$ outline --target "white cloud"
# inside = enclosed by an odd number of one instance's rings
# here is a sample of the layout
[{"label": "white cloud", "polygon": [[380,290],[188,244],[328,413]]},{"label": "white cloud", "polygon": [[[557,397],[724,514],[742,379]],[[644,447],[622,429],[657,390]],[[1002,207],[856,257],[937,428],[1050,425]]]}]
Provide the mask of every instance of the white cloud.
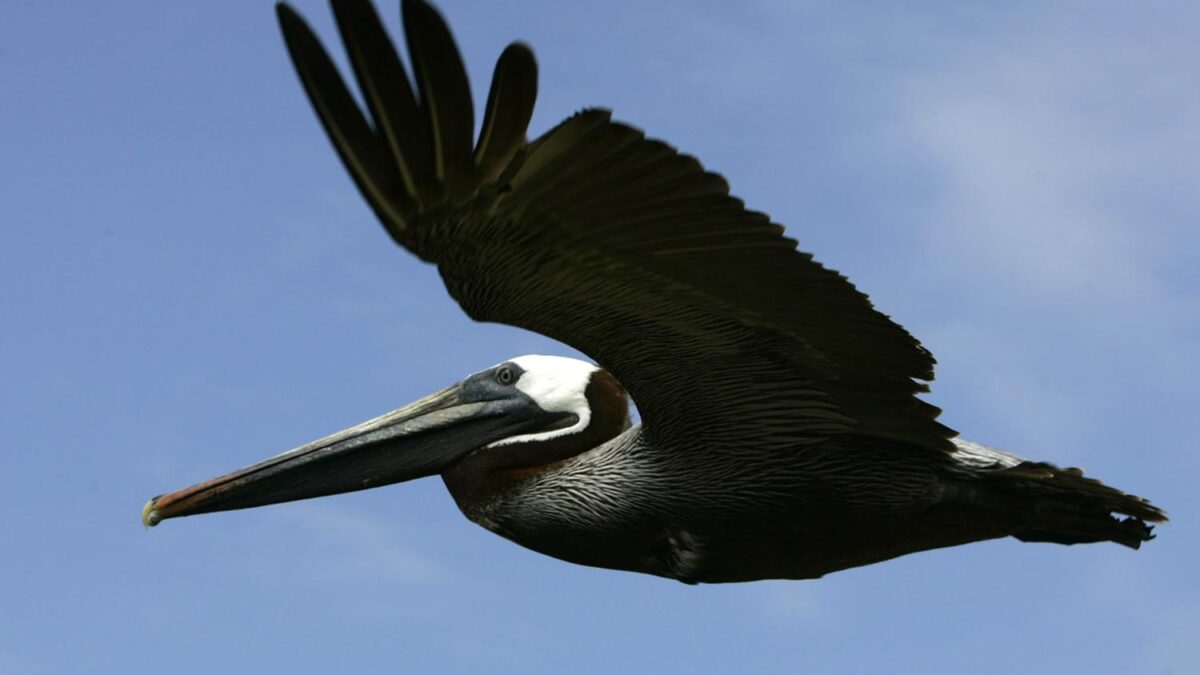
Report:
[{"label": "white cloud", "polygon": [[761,611],[773,619],[790,622],[817,622],[829,619],[829,606],[821,601],[821,590],[818,583],[786,580],[769,580],[746,586],[747,591],[761,604]]},{"label": "white cloud", "polygon": [[[925,340],[945,362],[988,364],[973,376],[975,407],[990,410],[1049,443],[1078,448],[1103,411],[1119,408],[1118,398],[1158,397],[1165,401],[1187,393],[1195,373],[1194,342],[1200,322],[1192,257],[1200,247],[1200,230],[1194,222],[1200,203],[1195,187],[1200,171],[1200,97],[1180,59],[1197,58],[1193,41],[1182,32],[1153,33],[1112,7],[1109,12],[1077,16],[1024,16],[971,39],[943,40],[940,58],[926,60],[887,86],[891,109],[879,117],[880,128],[866,142],[912,160],[914,173],[927,172],[934,193],[897,217],[919,230],[914,238],[923,297],[963,304],[954,317],[945,312]],[[848,149],[861,155],[863,140]]]},{"label": "white cloud", "polygon": [[1181,258],[1180,244],[1197,244],[1198,235],[1181,214],[1157,212],[1163,203],[1184,202],[1195,213],[1200,204],[1193,188],[1200,175],[1200,157],[1190,150],[1200,138],[1200,103],[1187,71],[1173,66],[1180,53],[1165,46],[1139,42],[1127,30],[1097,35],[1080,26],[1049,22],[959,47],[944,60],[912,73],[896,91],[896,119],[889,133],[894,145],[925,161],[942,186],[928,223],[927,239],[948,274],[966,284],[1021,295],[1039,305],[1110,314],[1113,304],[1171,315],[1184,301],[1164,276]]},{"label": "white cloud", "polygon": [[417,554],[402,543],[409,539],[403,529],[382,519],[361,514],[327,501],[307,501],[264,511],[253,556],[240,562],[242,571],[262,578],[264,582],[294,586],[346,587],[361,583],[374,587],[384,584],[430,584],[444,579],[446,571],[443,565]]}]

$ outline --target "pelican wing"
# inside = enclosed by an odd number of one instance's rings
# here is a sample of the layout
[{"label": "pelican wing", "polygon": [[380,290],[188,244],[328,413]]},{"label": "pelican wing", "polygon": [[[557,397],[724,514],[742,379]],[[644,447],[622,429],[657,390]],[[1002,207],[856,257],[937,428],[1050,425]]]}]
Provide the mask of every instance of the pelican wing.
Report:
[{"label": "pelican wing", "polygon": [[608,110],[584,110],[529,144],[524,137],[536,95],[536,65],[529,48],[515,42],[504,51],[496,67],[478,142],[473,143],[473,110],[466,74],[448,28],[434,9],[420,0],[404,0],[403,14],[416,90],[367,0],[334,0],[335,15],[367,107],[364,115],[311,30],[287,5],[278,5],[280,22],[294,63],[323,124],[353,178],[393,238],[421,258],[437,264],[449,291],[473,319],[522,326],[572,345],[611,371],[631,391],[648,433],[703,438],[706,447],[771,446],[794,448],[851,432],[949,450],[952,431],[936,422],[938,409],[916,398],[933,376],[933,358],[910,334],[879,311],[841,275],[817,263],[765,215],[745,209],[721,176],[706,171],[697,160],[612,119]]}]

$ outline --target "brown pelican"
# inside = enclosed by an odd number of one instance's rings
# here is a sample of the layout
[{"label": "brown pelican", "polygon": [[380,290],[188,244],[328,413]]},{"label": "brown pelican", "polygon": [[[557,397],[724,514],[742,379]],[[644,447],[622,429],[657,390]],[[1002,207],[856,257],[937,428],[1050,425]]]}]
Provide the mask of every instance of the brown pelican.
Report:
[{"label": "brown pelican", "polygon": [[[143,522],[359,490],[439,474],[467,518],[526,547],[574,563],[654,574],[690,583],[814,577],[923,550],[1000,537],[1065,544],[1111,541],[1136,549],[1166,515],[1150,503],[1084,476],[1080,470],[1025,459],[965,440],[936,420],[940,410],[918,398],[934,375],[932,355],[841,276],[798,250],[780,227],[729,195],[727,183],[693,159],[594,108],[581,111],[533,142],[525,141],[536,94],[536,63],[527,45],[511,43],[497,61],[478,139],[466,73],[447,27],[435,9],[420,0],[404,0],[402,11],[415,89],[368,0],[333,0],[333,10],[367,109],[361,111],[311,29],[286,3],[276,7],[288,49],[312,104],[351,176],[395,242],[436,266],[450,291],[470,317],[533,329],[578,348],[601,365],[554,356],[524,356],[493,366],[403,408],[236,472],[149,501]],[[637,404],[643,423],[630,425],[629,396]]]}]

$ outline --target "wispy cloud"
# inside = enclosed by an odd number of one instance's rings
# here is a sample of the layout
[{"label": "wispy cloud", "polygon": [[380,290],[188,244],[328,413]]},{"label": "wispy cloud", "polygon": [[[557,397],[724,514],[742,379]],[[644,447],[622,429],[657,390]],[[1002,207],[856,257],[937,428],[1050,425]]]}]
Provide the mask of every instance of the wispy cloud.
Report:
[{"label": "wispy cloud", "polygon": [[[1150,101],[1149,84],[1139,81],[1137,73],[1107,74],[1113,81],[1096,82],[1095,56],[1101,46],[1085,42],[1070,61],[1056,62],[1047,54],[1030,54],[1028,45],[1011,45],[974,62],[982,68],[923,73],[906,87],[897,132],[942,175],[944,186],[929,232],[946,255],[943,260],[984,280],[997,275],[1010,287],[1038,296],[1040,302],[1064,304],[1155,301],[1164,299],[1155,261],[1174,253],[1156,240],[1170,223],[1141,221],[1148,195],[1143,192],[1144,172],[1178,156],[1178,144],[1200,137],[1200,122],[1176,131],[1174,138],[1123,116],[1137,116]],[[1112,102],[1092,91],[1109,85],[1143,104],[1117,112],[1102,107]],[[1157,103],[1172,107],[1196,107],[1184,93]],[[1159,190],[1184,192],[1165,175]],[[1191,177],[1200,173],[1200,165],[1193,162]]]},{"label": "wispy cloud", "polygon": [[1193,226],[1200,201],[1193,187],[1200,174],[1200,100],[1187,72],[1172,65],[1196,51],[1183,33],[1150,39],[1117,20],[1118,11],[1105,21],[1085,14],[1071,22],[1052,15],[1029,16],[971,40],[948,41],[944,56],[906,73],[888,88],[891,108],[870,140],[912,161],[913,171],[928,173],[935,192],[904,216],[917,231],[927,295],[941,299],[969,295],[973,307],[990,308],[945,318],[925,340],[945,358],[990,364],[974,395],[979,402],[1038,434],[1045,442],[1074,448],[1103,407],[1118,403],[1091,396],[1086,406],[1074,405],[1079,387],[1104,386],[1134,398],[1140,389],[1167,399],[1194,375],[1192,336],[1200,324],[1191,254],[1200,248],[1200,231]]},{"label": "wispy cloud", "polygon": [[817,584],[791,581],[766,581],[747,587],[749,594],[756,599],[763,613],[773,619],[794,622],[800,621],[808,622],[828,619],[829,606],[821,601],[821,591]]},{"label": "wispy cloud", "polygon": [[961,47],[950,59],[913,73],[895,91],[896,114],[890,133],[892,143],[936,173],[941,187],[926,223],[928,240],[946,274],[967,285],[1001,294],[1015,294],[1034,305],[1110,315],[1114,307],[1154,313],[1162,318],[1155,328],[1169,326],[1173,316],[1196,314],[1169,275],[1184,262],[1180,244],[1200,244],[1200,236],[1183,214],[1200,206],[1192,186],[1200,173],[1200,158],[1192,150],[1200,141],[1200,101],[1187,73],[1170,65],[1185,54],[1182,42],[1172,50],[1169,39],[1150,49],[1125,30],[1096,35],[1093,26],[1048,21]]},{"label": "wispy cloud", "polygon": [[329,502],[311,501],[270,510],[263,518],[260,538],[273,545],[256,547],[257,555],[243,561],[242,572],[262,577],[264,583],[337,587],[353,586],[362,582],[375,588],[380,584],[429,584],[444,580],[447,572],[444,566],[413,551],[404,545],[406,538],[403,529],[377,517],[368,516]]}]

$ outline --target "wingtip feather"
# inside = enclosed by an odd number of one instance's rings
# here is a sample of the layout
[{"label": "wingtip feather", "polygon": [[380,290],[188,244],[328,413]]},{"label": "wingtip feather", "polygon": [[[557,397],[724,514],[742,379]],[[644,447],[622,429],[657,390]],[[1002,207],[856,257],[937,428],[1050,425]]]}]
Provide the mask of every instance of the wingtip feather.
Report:
[{"label": "wingtip feather", "polygon": [[287,49],[299,78],[320,120],[349,173],[388,231],[396,241],[402,243],[407,215],[412,211],[414,204],[402,185],[395,167],[384,154],[380,140],[351,95],[336,67],[316,36],[303,17],[284,2],[276,4],[276,12]]},{"label": "wingtip feather", "polygon": [[338,29],[367,107],[377,130],[387,141],[392,157],[410,195],[416,199],[421,187],[430,178],[426,175],[429,162],[428,136],[416,98],[398,54],[370,0],[332,0],[331,4]]},{"label": "wingtip feather", "polygon": [[[472,193],[478,182],[474,174],[472,151],[474,132],[474,115],[472,98],[464,64],[448,26],[436,8],[421,0],[403,0],[402,5],[403,24],[421,105],[428,119],[433,150],[433,175],[443,182],[447,198],[457,202]],[[440,201],[437,195],[431,195],[433,201]]]},{"label": "wingtip feather", "polygon": [[536,100],[538,71],[536,60],[530,47],[520,42],[513,42],[504,50],[496,64],[489,92],[479,139],[475,151],[475,163],[484,182],[494,181],[526,142],[526,136]]}]

